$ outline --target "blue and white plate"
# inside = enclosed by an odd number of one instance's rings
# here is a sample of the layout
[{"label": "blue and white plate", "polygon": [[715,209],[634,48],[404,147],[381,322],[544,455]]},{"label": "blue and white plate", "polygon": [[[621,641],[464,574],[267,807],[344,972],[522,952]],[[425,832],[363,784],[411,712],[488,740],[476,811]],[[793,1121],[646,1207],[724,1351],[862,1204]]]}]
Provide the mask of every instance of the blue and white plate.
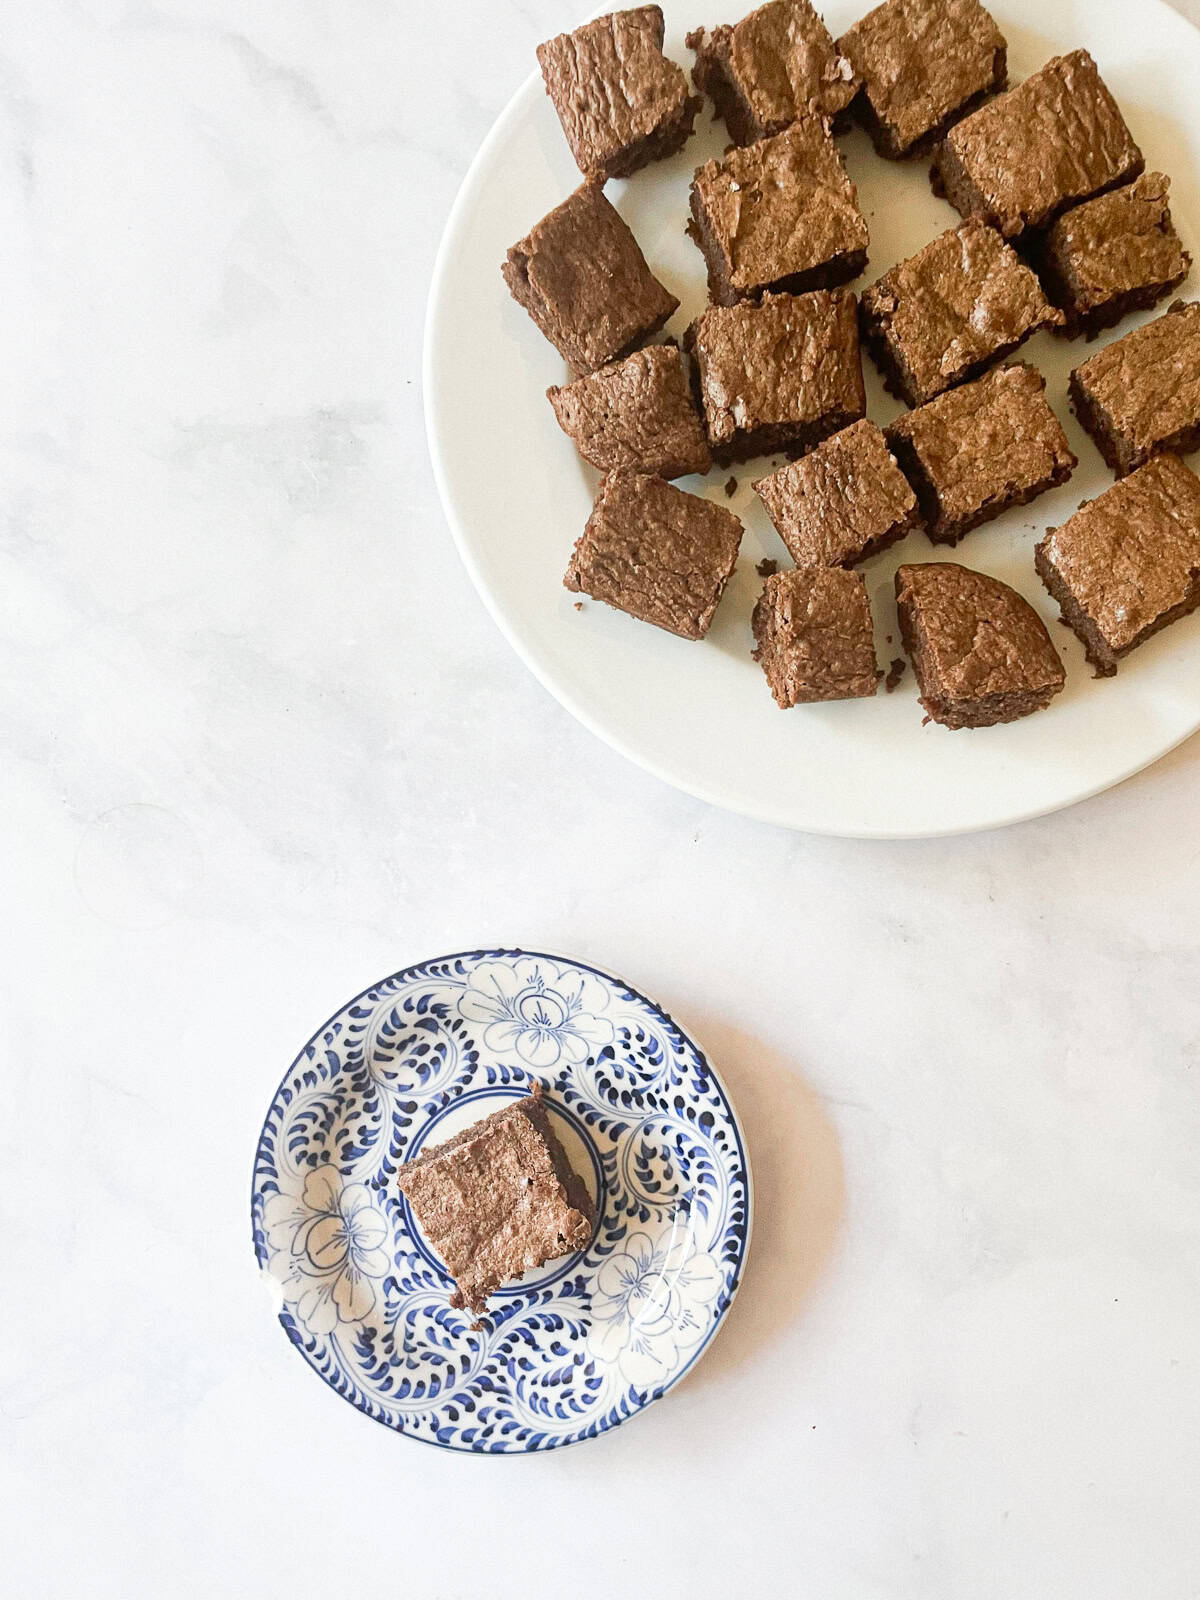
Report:
[{"label": "blue and white plate", "polygon": [[[560,957],[497,949],[443,957],[399,972],[352,999],[303,1049],[275,1094],[260,1136],[253,1177],[252,1220],[257,1259],[281,1297],[280,1321],[297,1349],[328,1384],[365,1413],[405,1435],[456,1450],[507,1453],[550,1449],[605,1433],[665,1394],[702,1356],[730,1307],[744,1266],[751,1224],[751,1188],[745,1141],[723,1084],[700,1050],[661,1009],[617,978]],[[398,1166],[509,1100],[524,1095],[540,1079],[556,1130],[596,1200],[597,1228],[587,1250],[536,1269],[491,1298],[485,1331],[472,1331],[472,1315],[449,1306],[451,1283],[394,1182]]]}]

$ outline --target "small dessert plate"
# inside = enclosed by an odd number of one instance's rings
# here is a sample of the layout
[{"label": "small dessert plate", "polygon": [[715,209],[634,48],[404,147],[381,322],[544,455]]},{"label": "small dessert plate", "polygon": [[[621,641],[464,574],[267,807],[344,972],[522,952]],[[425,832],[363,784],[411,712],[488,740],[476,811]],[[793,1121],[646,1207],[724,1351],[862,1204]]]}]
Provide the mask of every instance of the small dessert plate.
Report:
[{"label": "small dessert plate", "polygon": [[[252,1186],[252,1237],[260,1266],[278,1298],[280,1322],[309,1365],[345,1399],[398,1433],[450,1449],[487,1453],[543,1451],[608,1432],[666,1393],[703,1355],[728,1311],[743,1271],[751,1225],[751,1185],[744,1138],[724,1086],[702,1052],[661,1009],[618,978],[561,957],[494,949],[438,958],[396,973],[348,1002],[304,1047],[279,1086],[260,1134]],[[490,1298],[483,1329],[449,1303],[454,1285],[419,1230],[395,1180],[399,1165],[529,1091],[540,1080],[555,1130],[596,1201],[597,1223],[588,1249],[528,1273]]]}]

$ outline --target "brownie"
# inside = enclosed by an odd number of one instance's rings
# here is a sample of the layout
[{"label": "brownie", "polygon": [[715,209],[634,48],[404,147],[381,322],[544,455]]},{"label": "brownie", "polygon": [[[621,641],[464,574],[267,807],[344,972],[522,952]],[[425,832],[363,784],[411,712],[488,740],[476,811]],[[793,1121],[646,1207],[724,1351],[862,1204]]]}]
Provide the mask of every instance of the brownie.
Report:
[{"label": "brownie", "polygon": [[1105,461],[1120,476],[1133,471],[1161,450],[1185,454],[1200,447],[1200,302],[1178,302],[1161,316],[1104,347],[1070,374],[1069,390],[1075,414],[1096,443]]},{"label": "brownie", "polygon": [[568,590],[580,592],[689,640],[703,639],[734,568],[743,530],[737,515],[707,500],[682,492],[660,478],[626,471],[613,471],[601,481],[590,518],[574,549],[563,583]]},{"label": "brownie", "polygon": [[797,293],[844,283],[864,270],[869,231],[826,118],[805,111],[784,133],[732,151],[723,159],[710,161],[696,171],[691,190],[692,233],[706,260],[710,300],[724,306],[771,289]]},{"label": "brownie", "polygon": [[792,569],[769,577],[753,612],[752,625],[756,646],[753,657],[762,667],[775,701],[785,709],[801,703],[874,696],[879,679],[873,639],[873,626],[866,588],[861,575],[838,567]]},{"label": "brownie", "polygon": [[1052,225],[1043,241],[1038,265],[1042,280],[1051,299],[1064,311],[1067,320],[1065,332],[1072,336],[1082,331],[1090,337],[1136,310],[1149,308],[1183,281],[1192,263],[1173,226],[1168,198],[1170,180],[1160,172],[1141,175],[1135,182],[1066,211]]},{"label": "brownie", "polygon": [[954,545],[970,530],[1068,480],[1077,463],[1062,428],[1045,397],[1045,380],[1032,366],[1020,363],[1003,367],[971,383],[947,392],[897,419],[886,430],[887,441],[917,494],[922,516],[930,541]]},{"label": "brownie", "polygon": [[843,291],[816,291],[802,295],[766,294],[761,301],[707,309],[688,329],[684,344],[696,359],[696,378],[713,456],[723,465],[775,452],[796,456],[865,414],[865,398],[853,294]]},{"label": "brownie", "polygon": [[735,24],[695,30],[685,40],[696,56],[693,78],[698,88],[711,97],[735,144],[748,144],[781,131],[808,108],[833,120],[835,128],[845,126],[858,83],[849,62],[839,54],[825,25],[808,0],[771,0]]},{"label": "brownie", "polygon": [[837,48],[849,60],[862,85],[852,108],[881,155],[895,160],[928,152],[953,124],[990,94],[1004,88],[1007,80],[1007,43],[989,12],[976,0],[885,0],[838,39]]},{"label": "brownie", "polygon": [[538,46],[537,55],[545,84],[579,169],[587,178],[604,179],[626,176],[656,160],[675,154],[690,136],[702,99],[691,95],[683,69],[663,55],[664,18],[656,4],[608,14]]},{"label": "brownie", "polygon": [[903,642],[914,667],[922,706],[931,719],[951,729],[986,726],[1013,721],[1044,707],[1064,687],[1065,672],[1046,629],[1033,607],[1018,593],[1000,580],[953,563],[902,564],[895,577],[897,605]]},{"label": "brownie", "polygon": [[1119,659],[1156,632],[1200,606],[1200,481],[1176,456],[1163,453],[1085,504],[1062,526],[1049,530],[1035,550],[1035,567],[1053,598],[1059,603],[1064,621],[1077,633],[1099,677],[1115,674]]},{"label": "brownie", "polygon": [[703,425],[692,394],[682,354],[675,345],[653,345],[563,386],[546,390],[561,428],[574,440],[581,456],[602,471],[623,469],[670,478],[709,471],[711,457]]},{"label": "brownie", "polygon": [[1036,330],[1063,322],[1063,314],[1048,302],[1036,277],[994,228],[973,219],[939,236],[863,291],[859,304],[863,340],[883,374],[886,387],[914,407],[979,374],[993,362],[1016,349]]},{"label": "brownie", "polygon": [[1011,239],[1046,225],[1069,206],[1131,180],[1143,171],[1144,159],[1090,54],[1083,49],[1052,59],[1019,86],[990,101],[951,128],[934,156],[934,184],[964,216],[983,217]]},{"label": "brownie", "polygon": [[510,249],[501,270],[513,296],[576,371],[584,374],[634,349],[662,327],[680,303],[652,274],[633,234],[597,185],[585,183],[537,224],[526,237]]},{"label": "brownie", "polygon": [[483,1312],[487,1296],[506,1282],[561,1255],[587,1247],[594,1222],[594,1207],[585,1185],[573,1169],[549,1122],[539,1083],[531,1095],[503,1107],[398,1169],[397,1180],[423,1233],[456,1282],[451,1304]]},{"label": "brownie", "polygon": [[900,540],[920,519],[915,494],[888,449],[884,436],[873,422],[863,419],[825,440],[804,457],[755,482],[754,488],[797,566],[851,566]]}]

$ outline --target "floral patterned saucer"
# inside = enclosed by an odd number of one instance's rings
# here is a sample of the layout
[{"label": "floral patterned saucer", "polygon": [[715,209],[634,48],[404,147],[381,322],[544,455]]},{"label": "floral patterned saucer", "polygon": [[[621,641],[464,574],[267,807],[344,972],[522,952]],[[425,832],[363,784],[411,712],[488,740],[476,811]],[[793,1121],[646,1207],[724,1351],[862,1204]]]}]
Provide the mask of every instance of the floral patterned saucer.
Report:
[{"label": "floral patterned saucer", "polygon": [[[280,1322],[303,1357],[341,1396],[399,1433],[455,1450],[507,1453],[549,1449],[606,1433],[662,1395],[700,1359],[728,1310],[743,1270],[751,1223],[751,1190],[744,1138],[722,1083],[703,1055],[664,1012],[626,984],[579,962],[516,951],[480,951],[427,961],[376,984],[348,1004],[307,1045],[284,1077],[264,1122],[254,1166],[251,1216],[256,1257],[281,1299]],[[486,1331],[471,1331],[471,1315],[450,1307],[448,1279],[393,1181],[398,1165],[530,1088],[540,1079],[556,1130],[597,1201],[597,1227],[587,1251],[537,1269],[491,1298]]]}]

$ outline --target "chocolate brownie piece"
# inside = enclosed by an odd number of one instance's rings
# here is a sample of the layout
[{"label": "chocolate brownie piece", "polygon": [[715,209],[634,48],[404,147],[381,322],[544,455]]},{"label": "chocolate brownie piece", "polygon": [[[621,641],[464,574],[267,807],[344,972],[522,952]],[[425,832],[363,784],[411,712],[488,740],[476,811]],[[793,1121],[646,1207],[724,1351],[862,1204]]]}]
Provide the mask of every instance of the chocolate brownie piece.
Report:
[{"label": "chocolate brownie piece", "polygon": [[1076,416],[1096,443],[1105,461],[1120,476],[1131,472],[1162,450],[1185,454],[1200,447],[1200,302],[1178,302],[1161,316],[1104,347],[1070,374],[1069,391]]},{"label": "chocolate brownie piece", "polygon": [[1072,337],[1083,330],[1090,337],[1136,310],[1150,308],[1185,278],[1192,262],[1173,226],[1169,204],[1169,179],[1159,172],[1141,175],[1135,182],[1063,212],[1048,231],[1040,250],[1039,273],[1050,297],[1067,316],[1065,332]]},{"label": "chocolate brownie piece", "polygon": [[754,658],[761,665],[776,702],[785,709],[801,703],[874,696],[880,676],[875,655],[872,620],[865,584],[860,574],[834,567],[789,570],[769,577],[754,610],[751,623],[756,643]]},{"label": "chocolate brownie piece", "polygon": [[1144,159],[1090,54],[1083,49],[1052,59],[1023,83],[979,108],[949,131],[935,155],[933,181],[964,217],[983,217],[1011,239],[1044,226],[1068,206],[1131,180],[1143,171]]},{"label": "chocolate brownie piece", "polygon": [[848,61],[839,54],[825,25],[808,0],[771,0],[735,24],[695,30],[685,40],[696,56],[693,76],[697,87],[711,97],[735,144],[748,144],[781,131],[808,108],[831,119],[836,129],[843,126],[859,83]]},{"label": "chocolate brownie piece", "polygon": [[954,545],[970,530],[1068,480],[1078,462],[1045,395],[1045,379],[1029,365],[1018,362],[944,394],[895,420],[886,430],[887,441],[916,492],[930,541]]},{"label": "chocolate brownie piece", "polygon": [[537,224],[527,236],[509,250],[501,271],[513,296],[577,372],[588,373],[640,345],[666,322],[680,304],[652,274],[633,234],[597,185],[585,183]]},{"label": "chocolate brownie piece", "polygon": [[689,640],[704,638],[735,565],[743,529],[737,515],[707,500],[682,492],[660,478],[624,471],[613,471],[601,481],[590,518],[574,550],[563,582],[568,590],[583,593]]},{"label": "chocolate brownie piece", "polygon": [[1062,526],[1050,529],[1035,549],[1035,567],[1068,624],[1078,635],[1099,677],[1116,673],[1118,660],[1156,632],[1200,606],[1200,481],[1176,456],[1163,453],[1085,504]]},{"label": "chocolate brownie piece", "polygon": [[903,642],[916,673],[921,703],[930,718],[951,729],[982,727],[1015,720],[1042,708],[1064,687],[1065,671],[1044,625],[1032,606],[1012,588],[995,578],[950,562],[901,565],[895,576],[897,605]]},{"label": "chocolate brownie piece", "polygon": [[1046,299],[1036,276],[992,227],[973,219],[941,235],[862,292],[859,306],[863,340],[884,376],[886,387],[914,407],[973,377],[1023,343],[1034,331],[1063,322],[1063,314]]},{"label": "chocolate brownie piece", "polygon": [[895,160],[926,152],[953,124],[990,94],[1004,88],[1007,80],[1007,42],[988,11],[976,0],[885,0],[838,39],[838,47],[863,83],[852,109],[867,130],[880,154]]},{"label": "chocolate brownie piece", "polygon": [[602,180],[629,175],[653,161],[675,154],[689,138],[702,99],[690,94],[684,70],[663,55],[664,21],[660,7],[653,5],[608,14],[538,46],[537,55],[545,84],[575,159],[584,177]]},{"label": "chocolate brownie piece", "polygon": [[546,390],[560,426],[575,442],[582,457],[602,471],[625,469],[668,478],[709,471],[711,457],[702,422],[696,407],[680,350],[675,345],[653,345],[563,386]]},{"label": "chocolate brownie piece", "polygon": [[890,452],[881,430],[865,418],[825,440],[804,457],[757,481],[753,486],[797,566],[852,566],[898,541],[918,523],[919,513],[914,493]]},{"label": "chocolate brownie piece", "polygon": [[573,1169],[549,1121],[540,1084],[535,1084],[531,1095],[503,1107],[400,1168],[396,1179],[432,1249],[440,1256],[457,1287],[450,1303],[481,1313],[488,1296],[506,1282],[561,1255],[587,1247],[594,1222],[594,1206],[585,1185]]},{"label": "chocolate brownie piece", "polygon": [[865,414],[865,398],[853,294],[843,291],[815,291],[804,295],[766,294],[760,302],[742,302],[732,307],[710,307],[686,331],[685,346],[696,359],[696,378],[713,456],[723,465],[776,451],[796,456]]},{"label": "chocolate brownie piece", "polygon": [[706,259],[710,300],[726,306],[769,289],[798,292],[841,284],[860,274],[867,260],[868,231],[855,192],[825,118],[805,112],[783,133],[729,153],[724,159],[710,161],[696,171],[691,190],[692,234]]}]

